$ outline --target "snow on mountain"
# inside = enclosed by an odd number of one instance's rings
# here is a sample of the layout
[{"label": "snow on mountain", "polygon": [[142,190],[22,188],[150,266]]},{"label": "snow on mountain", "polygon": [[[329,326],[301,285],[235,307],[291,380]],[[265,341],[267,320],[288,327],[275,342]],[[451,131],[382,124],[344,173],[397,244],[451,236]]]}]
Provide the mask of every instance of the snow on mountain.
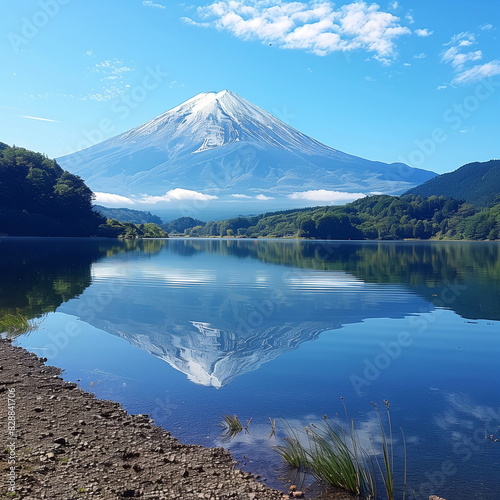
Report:
[{"label": "snow on mountain", "polygon": [[262,193],[278,196],[300,191],[322,189],[349,192],[378,192],[398,194],[435,176],[432,172],[408,167],[402,164],[387,164],[363,159],[341,152],[323,144],[292,128],[272,115],[230,91],[201,93],[150,121],[129,131],[83,150],[57,159],[62,167],[82,177],[94,191],[136,196],[145,193],[149,195],[161,195],[170,190],[178,188],[193,190],[219,196],[237,193],[251,195]]}]

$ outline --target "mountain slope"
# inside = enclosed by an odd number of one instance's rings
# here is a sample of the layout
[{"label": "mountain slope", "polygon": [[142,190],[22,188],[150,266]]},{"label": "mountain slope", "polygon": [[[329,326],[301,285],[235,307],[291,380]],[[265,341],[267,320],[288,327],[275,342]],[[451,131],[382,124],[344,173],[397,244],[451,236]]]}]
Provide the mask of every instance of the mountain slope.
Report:
[{"label": "mountain slope", "polygon": [[411,168],[402,164],[388,164],[366,160],[338,151],[319,142],[296,130],[231,91],[201,93],[143,125],[84,150],[58,159],[61,165],[84,178],[94,190],[127,195],[161,195],[170,189],[183,188],[218,195],[266,193],[276,195],[286,195],[296,191],[323,189],[351,192],[380,192],[398,194],[435,176],[432,172]]},{"label": "mountain slope", "polygon": [[498,202],[500,198],[500,160],[491,160],[486,162],[476,162],[467,164],[452,172],[443,174],[433,178],[420,185],[409,190],[406,194],[415,194],[427,197],[432,195],[443,196],[465,201],[478,206],[491,206]]},{"label": "mountain slope", "polygon": [[158,225],[163,224],[163,220],[159,217],[147,211],[134,210],[125,208],[111,208],[98,205],[94,205],[93,209],[99,213],[107,219],[113,219],[122,222],[128,222],[136,224],[154,223]]}]

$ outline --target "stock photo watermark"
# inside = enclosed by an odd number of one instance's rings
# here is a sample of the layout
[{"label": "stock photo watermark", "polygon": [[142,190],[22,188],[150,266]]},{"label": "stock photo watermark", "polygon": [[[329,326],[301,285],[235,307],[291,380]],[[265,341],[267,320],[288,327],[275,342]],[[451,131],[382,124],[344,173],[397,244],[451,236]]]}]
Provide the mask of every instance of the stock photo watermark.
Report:
[{"label": "stock photo watermark", "polygon": [[38,3],[39,9],[30,16],[21,18],[21,25],[18,32],[9,32],[7,37],[13,50],[20,53],[50,22],[53,19],[59,14],[62,6],[69,4],[71,0],[40,0]]},{"label": "stock photo watermark", "polygon": [[459,472],[459,463],[466,463],[472,459],[474,455],[484,450],[489,440],[493,442],[499,442],[494,433],[498,432],[500,425],[500,408],[488,418],[484,420],[483,425],[475,427],[470,435],[462,436],[453,445],[452,451],[455,457],[446,459],[442,461],[438,469],[430,472],[426,470],[425,475],[426,480],[420,483],[417,488],[413,490],[411,498],[415,500],[422,499],[427,499],[429,495],[436,494],[447,482]]},{"label": "stock photo watermark", "polygon": [[16,481],[17,475],[16,471],[17,453],[16,449],[17,445],[16,409],[16,392],[15,388],[9,388],[7,394],[7,437],[8,435],[6,450],[7,448],[7,460],[8,464],[7,471],[7,489],[9,493],[15,493],[16,487]]},{"label": "stock photo watermark", "polygon": [[[95,319],[97,313],[103,312],[112,302],[116,296],[123,292],[124,285],[108,282],[106,289],[99,291],[94,297],[90,296],[86,296],[82,299],[76,310],[79,319],[85,322],[90,322]],[[68,347],[72,339],[78,337],[82,332],[82,328],[80,324],[75,318],[66,322],[63,330],[50,332],[47,337],[50,341],[44,347],[46,357],[52,359],[57,357],[60,352]]]},{"label": "stock photo watermark", "polygon": [[[385,371],[403,354],[405,348],[410,346],[414,340],[414,334],[419,334],[425,331],[429,326],[429,324],[435,322],[445,309],[456,301],[467,288],[467,286],[454,282],[445,281],[445,287],[441,292],[438,298],[433,301],[434,305],[439,308],[431,315],[426,315],[410,316],[407,320],[412,330],[412,334],[408,331],[401,331],[393,341],[379,343],[380,351],[371,359],[365,358],[363,361],[363,367],[360,372],[351,374],[349,379],[358,397],[365,396],[363,390],[371,386],[380,376]],[[431,312],[431,309],[427,310],[422,309],[418,312],[422,314]]]},{"label": "stock photo watermark", "polygon": [[78,161],[80,157],[79,152],[103,141],[112,134],[117,132],[117,119],[123,121],[136,109],[146,100],[151,92],[159,88],[169,74],[162,70],[158,64],[154,67],[150,66],[146,67],[141,82],[132,87],[112,101],[110,105],[111,117],[104,117],[100,119],[96,126],[90,129],[82,129],[81,133],[82,139],[76,144],[74,148],[68,147],[68,154],[72,154],[73,151],[78,151],[66,161],[71,164]]},{"label": "stock photo watermark", "polygon": [[[444,111],[442,115],[442,120],[445,126],[434,128],[428,136],[414,141],[415,148],[405,156],[401,155],[397,160],[403,163],[419,167],[424,165],[427,159],[431,157],[438,149],[440,145],[444,144],[450,137],[450,132],[457,132],[463,125],[464,121],[471,117],[480,107],[482,103],[488,100],[496,91],[500,86],[500,81],[497,81],[492,78],[485,78],[475,87],[473,91],[459,102],[455,103]],[[405,174],[410,175],[410,169],[401,164],[397,169],[398,174],[404,176]]]}]

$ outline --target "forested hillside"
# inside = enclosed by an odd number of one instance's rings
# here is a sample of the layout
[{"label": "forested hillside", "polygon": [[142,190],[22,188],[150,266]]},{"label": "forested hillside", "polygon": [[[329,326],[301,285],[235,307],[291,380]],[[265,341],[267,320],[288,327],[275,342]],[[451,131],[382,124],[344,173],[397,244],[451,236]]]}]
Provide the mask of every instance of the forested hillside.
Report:
[{"label": "forested hillside", "polygon": [[127,222],[137,224],[155,223],[159,225],[164,223],[161,218],[146,211],[136,210],[125,208],[111,208],[98,205],[94,205],[94,210],[99,213],[107,219],[113,219],[122,222]]},{"label": "forested hillside", "polygon": [[467,164],[452,172],[446,173],[433,178],[416,187],[409,190],[406,194],[414,194],[426,197],[433,196],[444,196],[458,200],[462,200],[480,207],[488,207],[500,202],[500,160],[491,160],[487,162],[476,162]]},{"label": "forested hillside", "polygon": [[407,195],[400,197],[384,195],[365,197],[344,206],[328,206],[263,214],[252,217],[241,217],[219,221],[212,221],[186,229],[185,234],[192,236],[279,237],[323,239],[389,239],[393,240],[408,239],[497,239],[500,231],[500,204],[487,209],[481,209],[467,203],[440,196],[425,197],[414,195]]},{"label": "forested hillside", "polygon": [[11,235],[57,236],[92,236],[97,234],[99,225],[105,222],[104,218],[92,210],[93,193],[85,184],[82,179],[65,171],[54,161],[41,154],[0,143],[0,233]]},{"label": "forested hillside", "polygon": [[92,202],[94,195],[81,178],[62,169],[56,162],[39,153],[16,147],[12,147],[0,142],[0,235],[21,236],[98,236],[130,238],[145,237],[166,237],[167,233],[155,224],[151,223],[142,224],[124,223],[113,220],[108,220],[93,209]]}]

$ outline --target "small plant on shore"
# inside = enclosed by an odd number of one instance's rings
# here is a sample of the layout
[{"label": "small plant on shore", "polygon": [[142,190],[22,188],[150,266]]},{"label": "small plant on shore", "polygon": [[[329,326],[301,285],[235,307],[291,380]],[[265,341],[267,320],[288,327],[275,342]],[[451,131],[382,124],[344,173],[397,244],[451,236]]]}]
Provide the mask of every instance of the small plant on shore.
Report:
[{"label": "small plant on shore", "polygon": [[25,316],[18,313],[12,314],[6,314],[0,317],[0,333],[7,333],[8,336],[14,336],[23,334],[28,333],[38,328],[38,325],[34,321],[29,319]]},{"label": "small plant on shore", "polygon": [[275,437],[276,435],[276,419],[269,417],[269,419],[271,426],[271,430],[269,436],[270,437]]},{"label": "small plant on shore", "polygon": [[[237,415],[224,415],[223,420],[220,425],[224,428],[223,437],[230,439],[233,438],[240,433],[244,429],[242,423]],[[251,419],[247,424],[247,429]]]},{"label": "small plant on shore", "polygon": [[308,456],[305,447],[302,445],[303,437],[300,436],[298,431],[290,426],[286,421],[282,421],[288,435],[284,437],[285,445],[276,446],[276,450],[286,463],[292,467],[301,470],[306,470],[308,465]]},{"label": "small plant on shore", "polygon": [[368,454],[362,449],[355,435],[354,425],[347,429],[343,425],[325,421],[320,427],[313,424],[305,429],[305,440],[295,431],[290,432],[290,427],[288,426],[290,436],[285,437],[285,446],[277,446],[277,451],[287,463],[291,466],[312,474],[318,481],[347,490],[356,495],[361,495],[366,498],[371,498],[375,489],[374,476]]},{"label": "small plant on shore", "polygon": [[[386,410],[388,431],[386,431],[379,409],[376,403],[372,402],[376,413],[379,425],[380,431],[382,454],[382,461],[375,454],[375,460],[382,479],[388,500],[395,500],[395,488],[394,465],[394,443],[390,410],[390,402],[384,399],[384,403]],[[403,490],[401,499],[405,500],[406,496],[406,477],[407,473],[406,466],[406,442],[403,430],[401,429],[403,435],[404,457]]]},{"label": "small plant on shore", "polygon": [[[350,419],[344,403],[347,426],[339,419],[338,423],[333,423],[324,417],[325,422],[320,425],[313,424],[299,432],[284,421],[284,426],[288,435],[284,438],[285,444],[275,448],[288,465],[311,474],[320,482],[344,489],[365,499],[377,498],[377,473],[381,474],[380,479],[384,486],[387,500],[395,500],[394,449],[394,443],[389,401],[384,401],[388,423],[385,425],[377,405],[373,403],[379,425],[381,448],[370,453],[362,447],[355,429],[354,420]],[[404,470],[402,499],[405,500],[406,488],[406,445],[403,433],[404,457]]]}]

